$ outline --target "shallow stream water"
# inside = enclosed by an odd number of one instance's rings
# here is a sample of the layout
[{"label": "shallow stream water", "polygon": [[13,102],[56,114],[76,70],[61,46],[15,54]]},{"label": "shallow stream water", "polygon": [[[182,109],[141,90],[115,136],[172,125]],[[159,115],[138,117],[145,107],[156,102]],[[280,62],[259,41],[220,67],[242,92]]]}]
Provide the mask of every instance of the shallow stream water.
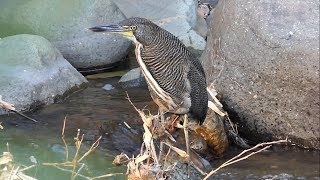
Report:
[{"label": "shallow stream water", "polygon": [[[62,101],[45,107],[28,115],[40,121],[37,123],[33,123],[19,116],[12,114],[8,116],[0,116],[0,121],[4,127],[0,132],[0,152],[7,151],[7,143],[16,163],[28,166],[32,165],[36,161],[30,159],[36,159],[37,164],[48,162],[52,163],[57,162],[64,162],[66,154],[61,136],[61,132],[64,118],[66,117],[66,122],[65,139],[68,144],[70,158],[75,153],[74,138],[78,128],[84,134],[83,153],[101,134],[103,137],[98,148],[83,161],[85,165],[81,172],[84,176],[93,177],[110,173],[126,172],[126,166],[115,167],[112,163],[114,156],[123,152],[131,155],[139,151],[142,136],[141,123],[137,113],[126,98],[126,92],[118,87],[108,91],[101,88],[106,84],[116,85],[118,78],[105,78],[107,79],[90,80],[89,87],[82,91],[73,94]],[[213,178],[216,179],[320,179],[319,174],[319,151],[297,150],[289,150],[276,148],[253,156],[246,160],[225,168],[218,172]],[[70,179],[70,172],[66,172],[51,166],[37,165],[25,173],[38,179]],[[127,90],[129,96],[133,103],[140,109],[145,108],[156,114],[156,107],[151,100],[148,90],[143,88]],[[211,166],[216,167],[241,151],[231,146],[231,149],[223,159],[213,161]],[[125,179],[124,175],[110,177],[103,179]],[[131,130],[128,129],[124,122],[131,126]],[[81,176],[76,179],[84,179]]]}]

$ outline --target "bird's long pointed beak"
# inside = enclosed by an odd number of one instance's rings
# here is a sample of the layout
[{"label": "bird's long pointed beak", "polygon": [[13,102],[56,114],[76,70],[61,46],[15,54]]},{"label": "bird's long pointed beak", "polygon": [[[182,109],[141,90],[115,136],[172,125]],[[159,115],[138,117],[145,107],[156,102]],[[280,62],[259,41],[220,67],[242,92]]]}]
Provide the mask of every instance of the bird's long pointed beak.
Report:
[{"label": "bird's long pointed beak", "polygon": [[109,25],[105,26],[97,26],[89,28],[88,29],[94,32],[126,32],[129,30],[127,29],[126,29],[118,25]]}]

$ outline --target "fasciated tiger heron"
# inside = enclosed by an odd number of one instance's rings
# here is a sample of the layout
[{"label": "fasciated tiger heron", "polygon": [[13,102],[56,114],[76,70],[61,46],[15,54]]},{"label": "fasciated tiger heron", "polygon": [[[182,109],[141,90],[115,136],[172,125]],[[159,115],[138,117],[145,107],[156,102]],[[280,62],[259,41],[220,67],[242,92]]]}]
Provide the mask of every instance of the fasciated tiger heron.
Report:
[{"label": "fasciated tiger heron", "polygon": [[113,32],[118,33],[133,41],[136,47],[135,50],[136,58],[146,79],[151,96],[156,104],[159,106],[159,110],[163,112],[169,112],[178,115],[187,115],[198,122],[201,125],[205,119],[208,107],[208,98],[206,88],[206,80],[204,70],[199,61],[186,47],[179,39],[169,32],[163,29],[147,19],[135,17],[135,18],[126,19],[116,25],[100,26],[93,27],[89,29],[95,32]]}]

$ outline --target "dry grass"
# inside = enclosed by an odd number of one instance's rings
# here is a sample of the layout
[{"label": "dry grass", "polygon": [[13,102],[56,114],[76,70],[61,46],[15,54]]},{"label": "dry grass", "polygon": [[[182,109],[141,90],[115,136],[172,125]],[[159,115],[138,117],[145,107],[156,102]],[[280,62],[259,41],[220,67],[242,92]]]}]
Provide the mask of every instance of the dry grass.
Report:
[{"label": "dry grass", "polygon": [[[189,158],[187,152],[180,149],[172,145],[169,140],[174,137],[167,136],[164,141],[163,136],[168,134],[165,129],[163,124],[159,123],[160,119],[159,115],[145,114],[143,110],[137,109],[131,101],[128,95],[127,96],[128,99],[140,116],[143,122],[144,133],[143,138],[143,142],[140,153],[135,157],[130,158],[126,155],[122,153],[122,154],[116,157],[116,164],[123,164],[128,162],[128,169],[127,173],[130,180],[143,179],[165,179],[168,177],[166,175],[171,173],[174,169],[179,160],[177,158],[176,163],[167,164],[167,160],[169,155],[172,150],[181,157],[185,159]],[[199,168],[192,163],[190,163],[198,172],[204,176],[204,180],[208,179],[211,176],[221,169],[225,167],[238,162],[246,159],[255,154],[262,152],[270,147],[274,144],[278,144],[288,142],[287,139],[277,141],[262,143],[257,145],[242,152],[238,155],[222,164],[222,165],[208,173],[204,172]],[[232,123],[228,117],[228,114],[222,109],[222,105],[215,96],[216,94],[213,86],[209,86],[207,89],[213,100],[209,102],[209,107],[216,113],[223,117],[225,116],[232,129],[231,130],[237,135],[237,128]],[[161,137],[159,154],[155,151],[154,139]],[[166,154],[163,158],[163,144],[169,148]],[[190,173],[187,169],[186,174]],[[160,160],[164,158],[164,162]]]},{"label": "dry grass", "polygon": [[[144,133],[143,136],[143,141],[140,152],[136,157],[129,158],[128,156],[122,153],[122,154],[116,157],[116,162],[119,162],[119,159],[123,159],[123,162],[119,164],[127,162],[128,169],[127,173],[128,175],[128,179],[165,179],[170,172],[172,172],[175,167],[175,163],[168,163],[167,159],[169,154],[172,150],[183,158],[189,158],[186,152],[174,146],[170,143],[170,139],[171,140],[175,141],[173,137],[167,131],[164,124],[159,120],[161,119],[160,114],[156,115],[146,114],[143,110],[137,109],[131,101],[128,95],[127,96],[128,100],[139,114],[143,122]],[[160,142],[160,149],[158,152],[155,147],[154,139],[162,139]],[[164,149],[163,145],[167,145],[168,150],[165,156],[163,154]],[[164,158],[164,161],[161,160]]]},{"label": "dry grass", "polygon": [[13,156],[10,152],[9,146],[7,143],[7,149],[0,157],[0,169],[1,167],[0,174],[0,180],[23,180],[36,180],[36,179],[32,177],[25,174],[23,172],[36,166],[35,164],[30,166],[20,166],[15,164],[13,160]]},{"label": "dry grass", "polygon": [[76,152],[71,160],[69,160],[69,153],[68,146],[66,142],[64,136],[65,138],[64,132],[65,134],[66,121],[66,117],[64,120],[61,136],[62,140],[64,144],[66,153],[66,157],[65,162],[53,163],[42,163],[42,165],[55,167],[56,168],[63,171],[70,172],[71,176],[70,177],[71,180],[73,180],[78,176],[82,177],[83,178],[92,180],[93,179],[97,179],[114,176],[117,175],[121,175],[124,173],[115,173],[102,175],[94,177],[88,177],[84,175],[81,174],[81,170],[85,167],[85,164],[81,162],[88,156],[98,147],[100,140],[102,137],[101,135],[90,147],[86,152],[81,155],[80,156],[80,152],[83,141],[84,134],[81,135],[80,130],[79,128],[76,137],[74,138],[75,142]]},{"label": "dry grass", "polygon": [[[283,143],[287,143],[289,141],[286,139],[284,140],[274,141],[270,142],[260,143],[253,147],[245,150],[241,152],[241,153],[236,156],[225,162],[217,168],[212,170],[204,179],[205,180],[207,179],[221,169],[225,167],[238,162],[246,159],[253,155],[261,152],[271,147],[272,145],[277,144]],[[260,149],[258,148],[263,147]],[[248,153],[250,154],[247,154]],[[246,154],[248,155],[245,155]]]}]

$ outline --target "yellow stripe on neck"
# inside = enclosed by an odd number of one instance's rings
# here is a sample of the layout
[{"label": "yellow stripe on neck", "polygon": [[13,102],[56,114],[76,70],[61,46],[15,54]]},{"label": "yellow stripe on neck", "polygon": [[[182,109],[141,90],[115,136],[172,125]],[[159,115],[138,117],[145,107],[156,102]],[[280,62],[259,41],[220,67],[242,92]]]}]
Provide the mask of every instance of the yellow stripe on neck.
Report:
[{"label": "yellow stripe on neck", "polygon": [[123,32],[116,32],[114,33],[118,33],[124,36],[125,37],[134,37],[133,32],[131,31],[125,31]]}]

